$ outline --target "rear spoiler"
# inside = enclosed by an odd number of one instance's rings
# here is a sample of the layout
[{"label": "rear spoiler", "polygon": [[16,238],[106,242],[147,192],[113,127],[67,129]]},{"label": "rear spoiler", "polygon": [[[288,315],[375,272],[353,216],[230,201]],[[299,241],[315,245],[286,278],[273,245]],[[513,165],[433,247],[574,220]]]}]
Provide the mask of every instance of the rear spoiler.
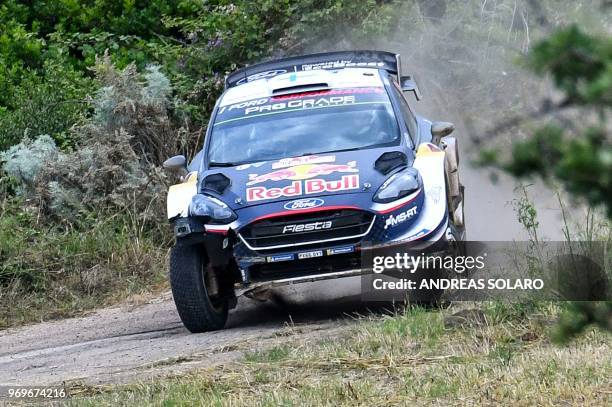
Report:
[{"label": "rear spoiler", "polygon": [[339,69],[351,67],[367,67],[383,69],[393,75],[398,76],[398,81],[401,74],[400,55],[390,52],[361,50],[363,51],[352,51],[330,52],[284,58],[256,64],[234,71],[225,78],[225,85],[226,89],[256,80],[266,78],[270,78],[284,73],[302,71],[325,69]]}]

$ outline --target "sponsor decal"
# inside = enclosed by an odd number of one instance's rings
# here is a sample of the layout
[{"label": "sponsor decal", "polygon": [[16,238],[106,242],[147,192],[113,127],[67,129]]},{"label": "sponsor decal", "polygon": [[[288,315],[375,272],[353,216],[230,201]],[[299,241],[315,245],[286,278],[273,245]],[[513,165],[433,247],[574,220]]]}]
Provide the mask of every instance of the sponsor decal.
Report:
[{"label": "sponsor decal", "polygon": [[247,188],[246,193],[248,202],[286,197],[295,197],[307,194],[313,194],[327,192],[335,192],[360,188],[359,179],[359,174],[343,175],[340,180],[335,180],[327,181],[323,179],[310,179],[302,181],[297,180],[284,187],[274,187],[270,188],[259,186]]},{"label": "sponsor decal", "polygon": [[333,61],[328,61],[317,63],[307,64],[303,64],[301,67],[303,71],[315,70],[326,69],[343,68],[350,67],[366,67],[381,68],[386,65],[382,62],[378,62],[374,61],[368,62],[352,62],[352,60],[337,60]]},{"label": "sponsor decal", "polygon": [[423,236],[429,233],[430,231],[430,230],[425,228],[415,234],[412,235],[407,238],[406,240],[413,240]]},{"label": "sponsor decal", "polygon": [[328,229],[332,227],[332,221],[321,221],[319,222],[315,222],[300,224],[292,224],[284,226],[282,233],[284,234],[288,233],[292,233],[311,232],[309,231]]},{"label": "sponsor decal", "polygon": [[266,115],[304,110],[309,109],[329,108],[368,104],[389,104],[389,100],[383,87],[365,87],[363,88],[346,88],[288,94],[243,101],[228,105],[221,106],[217,111],[214,126],[221,125],[228,122]]},{"label": "sponsor decal", "polygon": [[447,241],[452,242],[457,240],[455,238],[450,227],[448,227],[445,232],[445,236],[447,240]]},{"label": "sponsor decal", "polygon": [[334,95],[357,94],[355,95],[364,94],[384,94],[384,88],[380,87],[365,87],[361,88],[354,88],[334,89],[328,90],[314,91],[299,93],[294,93],[283,95],[274,96],[270,100],[274,102],[275,101],[291,99],[297,99],[307,97],[319,96],[326,95]]},{"label": "sponsor decal", "polygon": [[321,250],[316,250],[318,251],[313,251],[298,253],[298,259],[304,259],[311,258],[322,257],[323,255],[323,251]]},{"label": "sponsor decal", "polygon": [[327,249],[327,255],[332,255],[339,254],[350,253],[354,252],[354,247],[352,246],[345,246],[341,247],[338,247]]},{"label": "sponsor decal", "polygon": [[389,227],[393,227],[410,219],[417,214],[417,206],[413,206],[407,210],[402,212],[397,215],[390,215],[386,220],[384,228],[385,230]]},{"label": "sponsor decal", "polygon": [[288,210],[297,210],[314,208],[322,206],[324,203],[324,199],[314,198],[308,198],[302,199],[292,201],[285,204],[284,208]]},{"label": "sponsor decal", "polygon": [[269,99],[262,99],[250,106],[245,107],[244,114],[247,115],[254,113],[258,113],[269,112],[287,109],[306,109],[326,107],[348,105],[356,103],[355,96],[353,95],[348,95],[346,96],[335,96],[292,100],[285,102],[279,102],[271,104],[264,104]]},{"label": "sponsor decal", "polygon": [[444,154],[444,152],[439,149],[436,145],[429,143],[423,143],[418,146],[416,157],[420,157],[439,156]]},{"label": "sponsor decal", "polygon": [[179,218],[176,222],[174,228],[175,235],[178,237],[182,237],[187,235],[191,233],[192,231],[189,222],[188,218]]},{"label": "sponsor decal", "polygon": [[336,158],[334,155],[326,156],[321,156],[311,155],[307,156],[288,158],[282,159],[272,164],[272,169],[284,168],[306,164],[314,164],[334,162]]},{"label": "sponsor decal", "polygon": [[294,260],[294,254],[280,254],[282,255],[277,255],[269,256],[265,259],[267,259],[267,262],[274,262],[287,261]]},{"label": "sponsor decal", "polygon": [[244,83],[254,81],[260,79],[267,78],[286,73],[288,71],[285,69],[279,69],[275,70],[272,70],[258,73],[251,75],[236,82],[237,85],[240,85]]},{"label": "sponsor decal", "polygon": [[345,173],[354,173],[359,171],[354,160],[345,164],[333,164],[329,163],[313,164],[303,164],[286,168],[282,168],[268,173],[259,175],[255,174],[249,174],[249,182],[247,182],[247,186],[253,185],[264,182],[269,181],[296,180],[303,180],[322,175],[328,175],[336,172]]},{"label": "sponsor decal", "polygon": [[257,168],[261,166],[267,162],[263,161],[262,162],[250,163],[240,165],[236,167],[236,170],[243,171],[241,170],[245,170],[249,168]]}]

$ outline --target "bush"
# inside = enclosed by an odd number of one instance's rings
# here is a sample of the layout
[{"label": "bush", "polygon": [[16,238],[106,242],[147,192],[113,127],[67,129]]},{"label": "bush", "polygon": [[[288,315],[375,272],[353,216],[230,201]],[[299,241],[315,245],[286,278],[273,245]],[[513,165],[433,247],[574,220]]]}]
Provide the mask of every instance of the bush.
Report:
[{"label": "bush", "polygon": [[171,238],[165,221],[163,199],[166,181],[159,165],[160,160],[180,145],[179,129],[173,128],[168,115],[172,107],[170,82],[157,66],[148,67],[144,75],[139,74],[133,64],[119,71],[106,57],[100,60],[94,71],[100,87],[91,100],[93,115],[70,129],[70,138],[75,141],[74,148],[62,151],[50,135],[43,135],[33,140],[27,138],[0,154],[0,170],[3,174],[3,188],[16,186],[13,197],[5,192],[0,200],[0,326],[35,317],[69,314],[75,310],[95,306],[106,298],[136,292],[164,277],[165,258]]},{"label": "bush", "polygon": [[0,154],[0,161],[4,161],[3,170],[20,184],[19,194],[26,198],[36,199],[42,214],[57,222],[78,225],[91,213],[103,211],[112,213],[121,212],[128,206],[137,213],[146,213],[163,219],[161,199],[165,186],[165,177],[159,167],[160,162],[172,152],[178,150],[181,142],[178,129],[172,128],[169,115],[171,84],[158,67],[152,66],[148,68],[143,81],[133,65],[119,71],[111,64],[109,57],[104,57],[95,68],[97,79],[102,85],[91,102],[94,108],[94,116],[71,130],[71,138],[79,141],[73,150],[61,152],[49,135],[41,136],[34,141],[28,139]]},{"label": "bush", "polygon": [[138,153],[140,159],[154,165],[160,165],[166,158],[180,149],[183,141],[178,136],[179,129],[174,127],[170,119],[171,97],[172,88],[169,80],[160,70],[160,66],[148,66],[143,79],[138,73],[135,65],[131,64],[122,70],[114,67],[109,56],[105,55],[93,69],[102,87],[97,91],[93,100],[94,114],[92,120],[75,130],[84,141],[109,142],[108,138],[113,136],[117,131],[124,131],[132,136],[130,143],[134,151]]},{"label": "bush", "polygon": [[49,135],[43,135],[32,141],[27,138],[20,143],[13,146],[4,152],[0,152],[0,160],[5,162],[3,169],[6,174],[13,177],[17,181],[18,185],[22,185],[23,187],[33,189],[39,177],[40,171],[46,163],[51,162],[58,158],[59,153],[54,141]]}]

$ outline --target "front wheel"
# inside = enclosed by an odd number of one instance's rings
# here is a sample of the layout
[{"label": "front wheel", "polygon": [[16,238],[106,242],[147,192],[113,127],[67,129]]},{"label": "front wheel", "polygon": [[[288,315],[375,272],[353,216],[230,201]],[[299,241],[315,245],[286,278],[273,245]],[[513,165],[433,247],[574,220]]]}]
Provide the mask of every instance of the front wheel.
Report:
[{"label": "front wheel", "polygon": [[208,294],[217,290],[211,288],[214,284],[212,272],[210,268],[203,247],[196,245],[185,245],[177,244],[172,249],[170,259],[170,282],[175,304],[180,317],[184,325],[190,332],[195,333],[221,329],[225,326],[228,315],[228,299],[221,296],[212,296]]}]

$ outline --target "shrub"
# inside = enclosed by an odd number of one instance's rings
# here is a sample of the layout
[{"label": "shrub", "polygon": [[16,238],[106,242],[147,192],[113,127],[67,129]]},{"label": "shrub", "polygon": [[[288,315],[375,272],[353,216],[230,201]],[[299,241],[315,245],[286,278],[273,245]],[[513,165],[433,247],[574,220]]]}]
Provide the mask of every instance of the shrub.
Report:
[{"label": "shrub", "polygon": [[[123,130],[118,130],[105,136],[104,142],[95,142],[92,138],[73,152],[58,155],[57,160],[46,163],[36,187],[36,195],[40,198],[43,208],[58,221],[72,223],[78,220],[81,213],[96,212],[101,210],[112,211],[120,211],[128,207],[136,211],[144,211],[151,202],[158,203],[158,197],[162,195],[163,175],[154,167],[147,172],[130,144],[132,137]],[[153,205],[155,209],[162,205]]]},{"label": "shrub", "polygon": [[27,138],[20,143],[13,146],[4,152],[0,152],[0,161],[5,161],[3,169],[6,174],[15,178],[17,182],[27,188],[33,188],[44,165],[58,158],[59,153],[54,141],[49,135],[43,135],[32,141]]},{"label": "shrub", "polygon": [[181,140],[177,137],[178,129],[174,128],[169,116],[170,100],[172,88],[169,80],[160,70],[159,66],[148,66],[143,82],[134,64],[128,65],[123,71],[114,67],[109,56],[101,58],[93,69],[99,82],[103,85],[97,92],[92,102],[94,109],[93,119],[76,130],[82,140],[96,140],[96,142],[108,142],[107,138],[112,137],[118,131],[124,131],[131,135],[130,143],[141,159],[153,165],[160,165],[170,154],[174,154],[180,148]]}]

